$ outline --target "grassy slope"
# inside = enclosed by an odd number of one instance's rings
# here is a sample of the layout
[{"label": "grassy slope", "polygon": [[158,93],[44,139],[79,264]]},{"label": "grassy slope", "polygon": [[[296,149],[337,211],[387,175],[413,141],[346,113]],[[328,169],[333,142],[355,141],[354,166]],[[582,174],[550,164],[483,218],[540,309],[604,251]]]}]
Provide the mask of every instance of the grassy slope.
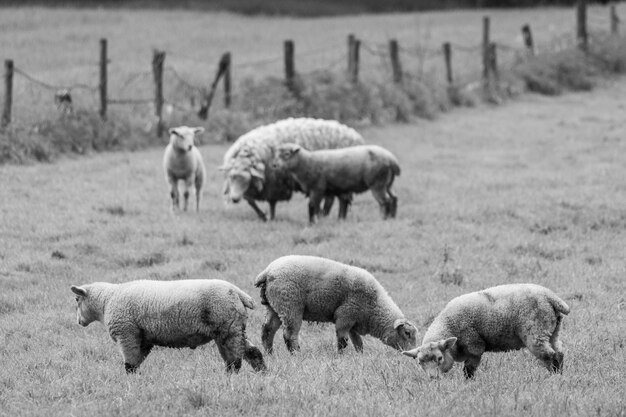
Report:
[{"label": "grassy slope", "polygon": [[[399,415],[624,415],[626,408],[623,396],[626,334],[623,248],[626,243],[625,142],[626,131],[621,120],[626,83],[622,81],[592,94],[571,94],[555,100],[530,95],[501,108],[460,110],[437,121],[365,130],[368,141],[386,146],[400,157],[403,171],[395,186],[400,199],[398,220],[381,222],[371,195],[358,196],[346,222],[327,219],[312,228],[306,226],[305,200],[300,196],[278,207],[279,221],[262,224],[247,206],[224,207],[220,197],[221,176],[216,169],[227,146],[211,145],[202,147],[209,173],[202,212],[171,216],[167,209],[167,192],[160,165],[161,150],[100,155],[46,165],[0,167],[0,337],[0,414],[13,415],[221,415]],[[75,324],[74,302],[69,285],[100,280],[119,282],[134,279],[220,278],[232,281],[259,300],[252,280],[272,259],[288,253],[316,254],[363,266],[374,273],[406,314],[424,330],[424,324],[455,295],[502,283],[527,281],[546,285],[566,298],[573,311],[566,319],[562,339],[567,350],[564,376],[549,376],[526,351],[486,355],[474,383],[463,381],[460,364],[442,381],[429,384],[414,362],[368,337],[363,356],[351,350],[340,358],[335,352],[332,326],[309,325],[302,328],[302,354],[288,356],[277,334],[277,355],[268,359],[268,375],[254,375],[246,364],[239,375],[227,378],[214,344],[191,350],[155,349],[136,376],[125,376],[118,351],[98,323],[84,329]],[[451,267],[460,267],[464,280],[462,286],[443,285],[438,278],[445,246],[450,247]],[[248,331],[254,343],[259,343],[263,308],[251,312]]]}]

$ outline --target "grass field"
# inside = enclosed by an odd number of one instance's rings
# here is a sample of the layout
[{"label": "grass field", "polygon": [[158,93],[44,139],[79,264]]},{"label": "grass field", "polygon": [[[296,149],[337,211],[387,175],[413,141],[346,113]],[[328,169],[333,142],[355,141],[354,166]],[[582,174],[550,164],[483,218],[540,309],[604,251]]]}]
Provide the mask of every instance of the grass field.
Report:
[{"label": "grass field", "polygon": [[[227,145],[213,144],[201,147],[209,172],[201,213],[170,214],[161,165],[161,149],[130,153],[101,154],[49,164],[0,167],[0,411],[0,415],[207,415],[383,415],[406,416],[425,415],[624,416],[626,412],[626,295],[624,249],[626,244],[625,129],[622,119],[626,82],[622,79],[588,94],[570,94],[554,100],[528,94],[503,107],[462,109],[432,121],[363,130],[368,141],[387,147],[399,156],[403,172],[395,184],[399,200],[399,218],[382,222],[372,196],[358,195],[346,221],[339,223],[334,216],[308,228],[305,200],[301,195],[278,207],[276,222],[260,223],[247,205],[224,207],[220,194],[222,178],[217,169]],[[99,323],[83,328],[77,325],[70,285],[99,281],[120,282],[135,279],[221,278],[235,283],[258,300],[258,292],[252,284],[255,277],[272,259],[290,253],[319,255],[362,266],[374,274],[423,335],[425,324],[454,296],[501,283],[532,282],[550,287],[567,301],[573,310],[564,322],[565,374],[549,375],[527,351],[485,355],[474,382],[465,382],[459,364],[441,381],[428,382],[416,363],[369,337],[362,355],[350,348],[342,357],[336,351],[332,325],[305,325],[301,334],[302,352],[290,357],[277,334],[277,353],[266,359],[270,370],[264,375],[254,374],[246,363],[238,375],[227,377],[214,343],[193,350],[155,349],[136,375],[126,376],[117,348]],[[441,279],[444,250],[452,257],[445,268],[459,268],[461,286],[443,284]],[[258,345],[264,311],[260,307],[249,314],[249,336]]]}]

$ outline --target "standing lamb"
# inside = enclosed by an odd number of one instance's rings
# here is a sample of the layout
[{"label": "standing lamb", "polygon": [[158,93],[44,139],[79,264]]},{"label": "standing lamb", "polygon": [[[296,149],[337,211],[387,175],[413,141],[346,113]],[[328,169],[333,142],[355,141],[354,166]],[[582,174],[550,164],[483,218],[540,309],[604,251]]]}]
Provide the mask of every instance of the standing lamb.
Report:
[{"label": "standing lamb", "polygon": [[352,193],[360,193],[370,189],[374,197],[379,204],[383,218],[395,217],[397,210],[397,197],[390,191],[395,177],[401,173],[398,161],[392,153],[382,147],[374,145],[363,145],[340,149],[309,151],[296,144],[284,144],[277,147],[277,156],[274,162],[275,168],[289,172],[294,178],[304,192],[309,193],[309,220],[312,224],[319,212],[319,207],[322,197],[327,194],[338,195],[340,202],[339,218],[345,218]]},{"label": "standing lamb", "polygon": [[416,328],[404,315],[384,289],[372,275],[363,269],[320,257],[292,255],[276,259],[256,278],[255,285],[261,289],[261,301],[267,308],[266,319],[262,332],[262,342],[266,351],[272,353],[274,336],[279,327],[284,324],[283,336],[288,350],[292,352],[300,349],[298,337],[303,320],[317,322],[335,322],[338,349],[341,353],[347,346],[348,336],[358,352],[363,350],[361,335],[372,335],[391,347],[401,350],[416,346]]},{"label": "standing lamb", "polygon": [[106,326],[113,341],[117,343],[124,359],[127,373],[135,372],[154,346],[172,347],[176,348],[189,347],[193,349],[214,339],[229,372],[239,371],[243,357],[258,372],[266,369],[262,354],[246,337],[246,308],[254,309],[253,299],[236,286],[224,280],[198,280],[158,281],[143,280],[117,284],[99,282],[70,288],[76,294],[78,323],[84,327],[94,321],[100,321]]},{"label": "standing lamb", "polygon": [[563,360],[562,344],[559,340],[562,319],[570,310],[567,304],[547,288],[532,284],[508,284],[494,287],[460,296],[452,299],[434,320],[424,336],[421,346],[403,354],[418,359],[420,365],[430,378],[435,378],[451,369],[455,362],[464,362],[464,373],[466,378],[473,378],[484,352],[492,351],[496,352],[514,350],[526,347],[537,357],[550,372],[562,372]]},{"label": "standing lamb", "polygon": [[170,141],[165,150],[163,161],[166,176],[166,180],[170,186],[170,193],[172,201],[172,210],[179,208],[179,194],[178,183],[180,180],[184,181],[184,210],[186,211],[188,207],[189,189],[195,185],[196,201],[196,211],[199,211],[202,189],[205,177],[205,168],[202,157],[198,149],[194,144],[195,135],[204,132],[204,127],[197,127],[193,128],[185,126],[178,127],[169,129]]},{"label": "standing lamb", "polygon": [[[225,171],[224,193],[227,197],[227,201],[237,203],[243,199],[247,201],[261,219],[267,220],[265,213],[257,206],[256,201],[268,201],[270,210],[270,220],[275,218],[276,202],[289,200],[297,187],[290,175],[273,168],[271,163],[275,154],[275,148],[282,143],[294,142],[308,150],[339,148],[365,144],[362,136],[353,129],[336,121],[308,118],[290,118],[256,128],[241,136],[226,152],[221,170]],[[324,209],[325,213],[329,213],[333,200],[331,195],[327,197]]]}]

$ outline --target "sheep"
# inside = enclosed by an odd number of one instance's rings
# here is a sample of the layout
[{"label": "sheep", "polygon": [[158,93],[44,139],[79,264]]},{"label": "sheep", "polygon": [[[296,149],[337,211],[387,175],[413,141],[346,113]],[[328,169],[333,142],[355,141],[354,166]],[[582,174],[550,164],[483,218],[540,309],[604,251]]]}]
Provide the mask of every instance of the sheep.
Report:
[{"label": "sheep", "polygon": [[189,189],[195,185],[196,201],[196,211],[199,211],[199,209],[205,177],[205,168],[202,157],[198,149],[194,144],[195,135],[204,132],[204,127],[193,127],[181,126],[169,129],[170,141],[165,150],[163,160],[163,164],[165,172],[166,180],[170,187],[170,194],[172,201],[172,210],[179,209],[179,193],[178,184],[179,180],[184,181],[184,211],[188,209]]},{"label": "sheep", "polygon": [[418,360],[420,365],[430,378],[437,378],[440,373],[448,372],[456,362],[464,362],[464,374],[467,379],[473,378],[484,352],[517,350],[526,347],[551,373],[562,372],[564,354],[559,337],[563,315],[567,315],[570,310],[567,304],[547,288],[532,284],[507,284],[459,296],[450,301],[434,320],[425,334],[421,346],[403,353]]},{"label": "sheep", "polygon": [[366,270],[321,257],[291,255],[278,258],[269,264],[256,278],[255,286],[260,288],[262,304],[266,306],[266,319],[262,329],[262,342],[267,354],[273,353],[273,339],[280,326],[284,324],[283,336],[287,349],[292,352],[300,350],[298,336],[303,320],[315,322],[335,322],[338,350],[341,354],[347,346],[347,338],[350,338],[357,352],[363,352],[362,335],[370,334],[388,345],[399,350],[415,347],[417,328],[409,321],[376,279]]},{"label": "sheep", "polygon": [[80,286],[71,286],[71,291],[76,295],[78,324],[85,327],[95,320],[106,326],[111,337],[117,344],[123,357],[126,373],[135,373],[154,345],[177,348],[188,347],[193,349],[214,339],[225,363],[227,372],[237,372],[241,366],[242,357],[258,372],[266,369],[262,354],[246,337],[246,308],[253,309],[254,303],[251,297],[234,285],[225,281],[213,279],[162,281],[140,280],[118,284],[98,282]]},{"label": "sheep", "polygon": [[397,158],[389,151],[379,146],[373,145],[363,145],[340,149],[333,149],[309,151],[296,144],[283,144],[277,147],[277,155],[273,163],[275,169],[289,172],[302,189],[309,194],[309,222],[313,223],[320,210],[319,205],[322,197],[329,193],[338,196],[340,202],[339,219],[346,218],[348,205],[350,204],[352,193],[360,193],[370,189],[375,199],[379,203],[383,219],[396,216],[397,208],[397,197],[392,193],[391,189],[395,176],[400,175],[400,168]]},{"label": "sheep", "polygon": [[[277,146],[282,143],[293,142],[307,149],[339,148],[364,144],[364,139],[357,131],[336,121],[310,118],[290,118],[256,128],[239,137],[224,155],[223,164],[219,169],[225,172],[225,179],[223,191],[227,201],[235,203],[245,199],[261,220],[266,221],[268,216],[258,207],[256,201],[269,201],[269,220],[275,219],[276,202],[290,200],[294,190],[299,190],[290,175],[272,168],[271,163]],[[327,196],[323,212],[327,215],[331,208],[333,200],[332,196]]]}]

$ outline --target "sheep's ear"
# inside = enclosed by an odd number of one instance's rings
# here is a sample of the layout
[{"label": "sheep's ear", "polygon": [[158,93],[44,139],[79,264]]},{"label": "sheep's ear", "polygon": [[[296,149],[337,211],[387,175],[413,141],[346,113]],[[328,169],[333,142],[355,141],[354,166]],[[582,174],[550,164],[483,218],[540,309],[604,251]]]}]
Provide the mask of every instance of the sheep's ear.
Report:
[{"label": "sheep's ear", "polygon": [[87,293],[85,289],[81,287],[75,286],[71,286],[71,291],[77,295],[85,297],[87,296]]},{"label": "sheep's ear", "polygon": [[170,135],[173,135],[180,136],[180,135],[176,129],[177,128],[171,128],[167,130]]},{"label": "sheep's ear", "polygon": [[199,134],[204,132],[205,131],[204,127],[197,127],[193,128],[193,130],[194,134]]},{"label": "sheep's ear", "polygon": [[417,358],[419,351],[420,353],[420,349],[419,347],[408,351],[402,351],[402,354],[413,358]]},{"label": "sheep's ear", "polygon": [[406,319],[400,318],[402,319],[396,319],[394,322],[394,329],[398,329],[401,326],[405,324],[409,323]]},{"label": "sheep's ear", "polygon": [[452,337],[440,342],[440,347],[442,351],[448,350],[452,348],[455,344],[457,342],[457,338],[456,337]]},{"label": "sheep's ear", "polygon": [[258,169],[254,167],[251,167],[250,170],[251,176],[263,180],[265,179],[265,175]]},{"label": "sheep's ear", "polygon": [[291,150],[291,154],[294,155],[298,153],[299,151],[300,153],[301,147],[299,145],[295,145]]},{"label": "sheep's ear", "polygon": [[220,166],[217,168],[219,171],[226,171],[230,169],[231,167],[231,165],[229,164],[225,164]]}]

